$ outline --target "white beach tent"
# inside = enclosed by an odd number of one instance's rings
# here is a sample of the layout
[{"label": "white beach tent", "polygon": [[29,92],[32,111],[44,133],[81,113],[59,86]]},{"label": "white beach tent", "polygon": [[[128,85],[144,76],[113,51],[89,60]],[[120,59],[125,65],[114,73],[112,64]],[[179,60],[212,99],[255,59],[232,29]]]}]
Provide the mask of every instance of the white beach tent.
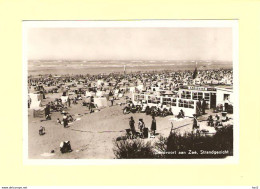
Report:
[{"label": "white beach tent", "polygon": [[212,80],[212,84],[219,84],[219,81],[217,80]]},{"label": "white beach tent", "polygon": [[135,87],[129,87],[129,91],[132,93],[136,92],[135,91]]},{"label": "white beach tent", "polygon": [[86,91],[85,95],[86,97],[90,97],[95,95],[95,93],[87,91]]},{"label": "white beach tent", "polygon": [[29,97],[31,102],[30,105],[30,109],[40,109],[41,107],[41,102],[42,96],[40,94],[30,93],[29,92]]},{"label": "white beach tent", "polygon": [[98,80],[97,83],[97,87],[100,87],[102,84],[103,83],[105,82],[102,80]]},{"label": "white beach tent", "polygon": [[144,87],[143,85],[138,85],[137,88],[139,91],[142,91]]},{"label": "white beach tent", "polygon": [[32,109],[36,110],[41,109],[41,101],[32,101],[30,105],[30,109]]},{"label": "white beach tent", "polygon": [[100,107],[107,107],[108,105],[108,103],[106,97],[103,97],[99,98],[94,98],[94,104],[97,105],[98,109]]},{"label": "white beach tent", "polygon": [[115,91],[114,89],[114,94],[117,95],[118,95],[119,91],[117,88]]},{"label": "white beach tent", "polygon": [[66,103],[68,100],[68,96],[61,96],[61,99],[62,103]]},{"label": "white beach tent", "polygon": [[97,91],[96,94],[97,97],[101,97],[105,95],[103,94],[106,92],[102,91]]}]

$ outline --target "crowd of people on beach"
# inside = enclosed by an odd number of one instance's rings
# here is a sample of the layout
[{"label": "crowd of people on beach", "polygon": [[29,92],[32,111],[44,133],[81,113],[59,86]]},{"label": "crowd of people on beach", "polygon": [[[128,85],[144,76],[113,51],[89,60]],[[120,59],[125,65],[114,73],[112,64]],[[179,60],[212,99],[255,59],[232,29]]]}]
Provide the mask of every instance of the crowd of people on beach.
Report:
[{"label": "crowd of people on beach", "polygon": [[[49,101],[45,106],[45,110],[46,120],[51,120],[51,112],[60,112],[62,117],[57,119],[57,123],[63,125],[64,128],[67,128],[69,124],[75,120],[72,115],[68,112],[70,106],[80,104],[87,107],[90,113],[94,113],[97,108],[96,104],[94,102],[94,96],[100,91],[106,93],[110,102],[111,106],[115,106],[115,101],[121,98],[125,98],[125,106],[123,110],[123,114],[140,113],[144,113],[152,116],[152,122],[149,128],[146,126],[142,118],[138,120],[138,128],[139,132],[136,131],[135,122],[132,116],[130,118],[129,125],[130,129],[126,131],[130,138],[134,138],[138,135],[142,138],[147,138],[149,129],[151,137],[155,137],[157,128],[156,121],[156,117],[174,116],[179,119],[185,118],[185,112],[182,110],[175,116],[171,108],[166,108],[160,103],[152,107],[144,106],[141,100],[138,106],[131,102],[133,99],[126,95],[130,93],[130,88],[135,87],[134,92],[147,91],[153,91],[152,87],[160,87],[161,90],[170,90],[177,98],[179,94],[178,91],[182,86],[193,85],[232,85],[234,81],[232,77],[233,73],[231,69],[219,69],[217,70],[200,70],[194,80],[193,75],[193,71],[172,71],[168,70],[162,71],[139,72],[129,73],[116,73],[92,75],[74,75],[52,76],[54,75],[29,76],[28,81],[28,87],[29,91],[35,91],[45,96],[48,94],[60,93],[64,94],[61,96],[68,96],[67,100],[64,102],[59,98]],[[193,124],[193,129],[198,128],[198,117],[206,114],[206,104],[205,99],[201,98],[196,102],[197,111],[194,115]],[[215,116],[209,115],[207,122],[208,125],[216,128],[223,127],[224,117],[222,121],[218,115]],[[41,126],[39,134],[45,133],[45,128]],[[86,97],[86,92],[93,93],[93,96]],[[140,85],[144,86],[141,89],[136,87]],[[28,102],[29,107],[30,102]]]},{"label": "crowd of people on beach", "polygon": [[[147,87],[145,90],[149,90],[152,85],[156,86],[156,82],[160,81],[164,81],[163,89],[173,89],[177,88],[182,85],[194,85],[193,71],[176,71],[174,72],[165,70],[160,72],[152,71],[154,72],[138,72],[125,74],[121,73],[100,74],[96,75],[65,75],[57,77],[51,75],[39,76],[35,77],[29,76],[28,80],[28,84],[29,88],[34,87],[40,89],[44,89],[43,86],[48,87],[53,89],[44,90],[45,94],[47,92],[55,91],[63,87],[66,83],[70,83],[70,85],[66,85],[67,89],[74,86],[77,86],[77,84],[82,84],[89,88],[93,88],[98,87],[101,91],[112,87],[114,89],[120,89],[120,85],[127,86],[133,85],[134,86],[140,83]],[[196,79],[200,85],[217,84],[224,84],[233,85],[233,73],[232,69],[219,69],[217,70],[202,70],[198,72]],[[96,82],[98,79],[103,81],[100,86],[97,86]],[[108,82],[108,86],[104,85]]]}]

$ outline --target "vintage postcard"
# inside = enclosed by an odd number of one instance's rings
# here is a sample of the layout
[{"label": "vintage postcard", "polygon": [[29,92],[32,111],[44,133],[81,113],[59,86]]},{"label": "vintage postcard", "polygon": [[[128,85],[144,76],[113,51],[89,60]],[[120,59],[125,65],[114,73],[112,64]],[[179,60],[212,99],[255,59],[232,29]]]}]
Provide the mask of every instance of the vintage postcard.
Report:
[{"label": "vintage postcard", "polygon": [[171,163],[238,163],[239,149],[238,138],[239,134],[238,79],[238,20],[135,20],[131,21],[23,21],[23,77],[24,163],[47,164],[61,164],[65,162],[69,164],[83,164],[150,163],[154,164]]}]

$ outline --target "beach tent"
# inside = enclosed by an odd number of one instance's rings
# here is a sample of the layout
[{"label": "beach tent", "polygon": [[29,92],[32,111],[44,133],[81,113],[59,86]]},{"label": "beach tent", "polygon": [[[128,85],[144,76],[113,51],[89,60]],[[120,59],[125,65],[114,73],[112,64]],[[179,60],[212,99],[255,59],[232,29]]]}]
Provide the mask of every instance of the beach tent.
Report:
[{"label": "beach tent", "polygon": [[109,94],[107,93],[106,92],[103,96],[108,100],[109,100]]},{"label": "beach tent", "polygon": [[136,92],[135,91],[135,87],[129,87],[129,91],[132,93]]},{"label": "beach tent", "polygon": [[100,87],[102,84],[103,83],[105,82],[101,80],[98,80],[97,83],[97,87]]},{"label": "beach tent", "polygon": [[30,109],[40,109],[41,105],[41,100],[43,99],[41,94],[29,93],[30,103]]},{"label": "beach tent", "polygon": [[86,91],[85,95],[86,97],[90,97],[95,95],[95,93],[87,91]]},{"label": "beach tent", "polygon": [[212,84],[216,84],[215,85],[219,84],[219,81],[217,80],[212,80]]},{"label": "beach tent", "polygon": [[213,82],[211,80],[207,80],[206,83],[207,84],[211,84]]},{"label": "beach tent", "polygon": [[41,108],[41,101],[31,101],[30,108],[31,109],[35,109],[36,110]]},{"label": "beach tent", "polygon": [[96,94],[97,97],[102,97],[104,95],[104,91],[97,91]]},{"label": "beach tent", "polygon": [[67,102],[68,100],[68,96],[61,96],[61,100],[63,104]]},{"label": "beach tent", "polygon": [[142,91],[144,87],[143,85],[138,85],[137,88],[139,91]]},{"label": "beach tent", "polygon": [[227,80],[226,83],[226,85],[232,85],[232,81],[231,80]]},{"label": "beach tent", "polygon": [[32,101],[39,101],[43,100],[43,95],[41,94],[33,93],[29,93],[29,97],[30,97]]},{"label": "beach tent", "polygon": [[114,89],[114,93],[116,96],[119,92],[119,90],[117,88],[115,91]]},{"label": "beach tent", "polygon": [[108,103],[106,97],[103,97],[99,98],[94,98],[94,104],[97,105],[98,109],[100,107],[107,107],[108,105]]}]

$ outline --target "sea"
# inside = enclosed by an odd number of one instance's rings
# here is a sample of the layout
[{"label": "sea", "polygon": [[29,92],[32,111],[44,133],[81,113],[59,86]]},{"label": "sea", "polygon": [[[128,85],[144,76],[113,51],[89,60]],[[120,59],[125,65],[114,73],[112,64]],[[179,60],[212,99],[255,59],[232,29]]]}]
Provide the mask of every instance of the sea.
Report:
[{"label": "sea", "polygon": [[93,75],[97,74],[120,73],[126,72],[127,73],[140,71],[141,72],[160,71],[164,70],[173,71],[194,70],[197,63],[197,69],[200,70],[225,69],[232,69],[232,62],[228,61],[218,61],[186,60],[188,61],[180,60],[118,60],[96,60],[92,61],[88,60],[28,60],[28,75],[43,75],[47,74],[60,75],[64,75],[71,74],[69,75],[85,74],[89,74]]}]

